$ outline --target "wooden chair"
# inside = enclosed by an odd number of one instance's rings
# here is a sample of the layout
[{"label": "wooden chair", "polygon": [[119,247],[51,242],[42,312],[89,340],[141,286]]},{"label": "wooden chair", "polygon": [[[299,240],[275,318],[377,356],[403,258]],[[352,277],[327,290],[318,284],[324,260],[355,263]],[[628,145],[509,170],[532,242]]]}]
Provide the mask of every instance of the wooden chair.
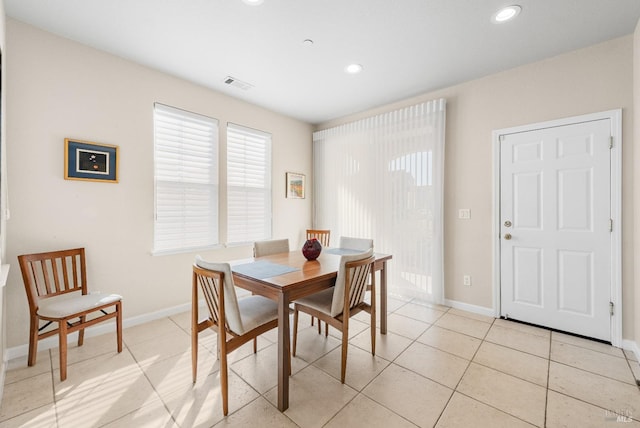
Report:
[{"label": "wooden chair", "polygon": [[328,247],[330,244],[330,230],[322,229],[306,229],[306,239],[308,240],[314,238],[318,240],[323,247]]},{"label": "wooden chair", "polygon": [[278,239],[272,240],[258,241],[254,242],[254,257],[259,257],[268,255],[273,254],[282,253],[286,253],[290,251],[289,243],[288,239]]},{"label": "wooden chair", "polygon": [[[299,310],[323,321],[341,331],[342,337],[342,349],[341,382],[345,381],[346,368],[349,333],[349,318],[363,310],[371,314],[371,346],[372,354],[375,355],[376,320],[375,311],[375,275],[373,275],[373,266],[375,258],[371,249],[363,253],[342,256],[336,282],[334,287],[294,301],[294,325],[292,354],[296,356],[298,317]],[[365,292],[371,277],[372,296],[370,305],[364,301]]]},{"label": "wooden chair", "polygon": [[[361,251],[363,252],[373,248],[373,239],[363,238],[345,237],[341,236],[339,242],[339,249],[347,249]],[[329,336],[328,335],[328,326],[329,325],[325,324],[325,337]],[[319,322],[318,327],[318,333],[321,334],[321,327]],[[367,292],[371,289],[369,284],[367,287]],[[313,324],[313,316],[312,318],[312,326]]]},{"label": "wooden chair", "polygon": [[[228,415],[228,378],[227,355],[249,341],[254,339],[254,352],[256,352],[255,341],[259,335],[278,326],[278,308],[277,303],[261,296],[252,295],[238,300],[229,263],[219,263],[207,262],[198,256],[193,266],[192,289],[192,326],[191,331],[192,343],[192,366],[193,382],[196,383],[197,369],[198,334],[209,327],[218,333],[218,353],[220,360],[220,378],[224,416]],[[199,288],[202,293],[210,315],[206,320],[199,322],[198,310],[199,304]]]},{"label": "wooden chair", "polygon": [[341,236],[340,241],[339,248],[344,249],[348,249],[362,251],[366,251],[371,248],[373,248],[373,239],[348,237]]},{"label": "wooden chair", "polygon": [[[78,347],[83,345],[84,329],[112,318],[116,318],[117,346],[118,353],[122,352],[122,296],[116,294],[96,293],[89,293],[87,286],[85,248],[73,249],[33,254],[21,255],[18,258],[29,305],[30,319],[30,329],[28,359],[28,366],[33,366],[36,362],[38,340],[58,334],[59,338],[60,380],[64,381],[67,377],[67,335],[78,331]],[[44,331],[53,322],[57,322],[57,328]],[[47,323],[40,327],[40,321]]]},{"label": "wooden chair", "polygon": [[[330,244],[330,230],[324,229],[306,229],[306,239],[308,240],[314,238],[318,240],[323,247],[328,247]],[[318,321],[318,333],[321,334],[321,325]],[[311,325],[314,326],[314,317],[311,317]],[[328,335],[328,325],[325,325],[325,331]]]}]

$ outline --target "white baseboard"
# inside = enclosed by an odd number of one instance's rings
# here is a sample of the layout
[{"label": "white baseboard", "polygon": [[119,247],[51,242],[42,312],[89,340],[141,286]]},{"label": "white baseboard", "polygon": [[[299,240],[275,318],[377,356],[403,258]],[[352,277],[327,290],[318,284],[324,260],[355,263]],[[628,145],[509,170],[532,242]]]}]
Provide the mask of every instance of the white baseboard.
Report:
[{"label": "white baseboard", "polygon": [[[464,310],[469,312],[497,318],[497,317],[493,308],[488,308],[469,304],[452,300],[445,299],[445,305],[449,306],[453,308]],[[624,339],[622,341],[622,349],[630,351],[634,353],[637,360],[640,361],[640,347],[637,342],[632,340]]]},{"label": "white baseboard", "polygon": [[[123,319],[123,328],[130,327],[191,310],[191,303],[186,303],[181,305],[142,315],[130,318]],[[85,330],[85,337],[92,337],[107,333],[115,332],[114,321],[110,321],[90,327]],[[4,362],[8,361],[12,359],[28,355],[28,343],[10,348],[5,351]],[[54,348],[58,346],[58,335],[38,341],[38,351]],[[67,343],[73,343],[77,341],[77,332],[68,336]],[[3,369],[2,374],[5,374]]]},{"label": "white baseboard", "polygon": [[445,299],[445,305],[457,309],[464,310],[469,312],[487,316],[496,318],[495,310],[492,308],[483,307],[453,300]]},{"label": "white baseboard", "polygon": [[640,347],[637,342],[630,340],[626,339],[622,339],[622,347],[624,350],[628,350],[633,352],[634,353],[637,360],[640,361]]}]

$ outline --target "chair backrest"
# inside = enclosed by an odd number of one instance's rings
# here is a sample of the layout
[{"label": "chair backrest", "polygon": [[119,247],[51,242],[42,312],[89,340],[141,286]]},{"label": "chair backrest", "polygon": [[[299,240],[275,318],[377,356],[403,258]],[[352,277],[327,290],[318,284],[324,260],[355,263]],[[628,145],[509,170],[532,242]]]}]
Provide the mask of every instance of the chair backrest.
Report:
[{"label": "chair backrest", "polygon": [[370,248],[373,248],[373,239],[356,238],[352,237],[348,237],[340,236],[340,243],[339,248],[349,249],[362,251],[366,251]]},{"label": "chair backrest", "polygon": [[19,263],[30,307],[33,312],[38,309],[38,299],[76,292],[87,295],[86,266],[84,248],[73,249],[22,255],[18,256]]},{"label": "chair backrest", "polygon": [[200,269],[194,269],[194,275],[199,284],[204,297],[212,319],[222,328],[222,324],[220,321],[220,310],[219,299],[220,291],[219,286],[223,286],[225,326],[230,331],[237,335],[244,335],[244,329],[241,317],[234,285],[233,277],[229,263],[221,263],[205,261],[200,255],[196,256],[195,267]]},{"label": "chair backrest", "polygon": [[339,315],[344,311],[346,285],[347,279],[349,282],[349,307],[351,308],[357,305],[363,301],[369,280],[370,274],[372,271],[371,266],[375,259],[373,255],[373,249],[369,248],[367,251],[358,254],[342,255],[340,261],[339,268],[333,294],[331,310],[331,314],[334,318]]},{"label": "chair backrest", "polygon": [[286,253],[290,251],[289,246],[289,239],[277,239],[275,240],[258,241],[254,242],[254,257],[259,257],[274,254],[282,253]]},{"label": "chair backrest", "polygon": [[318,240],[323,247],[328,247],[330,244],[330,230],[322,229],[306,229],[306,239],[308,240],[314,238]]}]

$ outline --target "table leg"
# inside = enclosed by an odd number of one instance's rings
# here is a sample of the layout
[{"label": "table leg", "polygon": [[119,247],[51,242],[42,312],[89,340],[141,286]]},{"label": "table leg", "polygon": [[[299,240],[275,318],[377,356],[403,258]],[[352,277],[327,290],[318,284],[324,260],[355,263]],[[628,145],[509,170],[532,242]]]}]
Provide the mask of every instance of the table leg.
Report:
[{"label": "table leg", "polygon": [[382,264],[382,268],[380,271],[380,330],[381,334],[387,334],[387,272],[386,270],[387,264],[385,260]]},{"label": "table leg", "polygon": [[289,297],[287,293],[281,293],[278,302],[278,365],[278,410],[285,411],[289,406],[289,354],[290,356],[289,347]]}]

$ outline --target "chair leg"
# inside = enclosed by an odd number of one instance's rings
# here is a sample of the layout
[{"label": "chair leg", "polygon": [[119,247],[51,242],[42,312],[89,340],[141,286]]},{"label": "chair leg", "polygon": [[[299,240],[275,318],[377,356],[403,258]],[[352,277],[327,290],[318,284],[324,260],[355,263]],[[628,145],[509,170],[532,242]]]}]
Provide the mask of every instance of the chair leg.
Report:
[{"label": "chair leg", "polygon": [[[298,318],[299,314],[298,310],[294,307],[294,311],[293,332],[293,339],[292,350],[292,354],[295,358],[296,352],[297,341],[298,323]],[[318,324],[320,324],[320,322],[318,319]],[[291,373],[291,370],[288,372]]]},{"label": "chair leg", "polygon": [[222,396],[223,412],[224,416],[228,416],[228,382],[227,359],[226,349],[225,351],[221,353],[220,360],[220,372],[221,392]]},{"label": "chair leg", "polygon": [[62,381],[66,380],[67,376],[67,320],[62,320],[58,322],[59,326],[59,356],[60,376],[60,380]]},{"label": "chair leg", "polygon": [[192,365],[192,380],[195,384],[197,377],[197,371],[198,349],[198,326],[197,317],[198,319],[197,308],[195,304],[192,309],[191,332],[191,343]]},{"label": "chair leg", "polygon": [[[82,329],[80,329],[78,335],[78,347],[82,346],[84,342],[84,328]],[[86,320],[86,315],[85,317],[84,315],[80,317],[80,320],[81,324],[84,324]]]},{"label": "chair leg", "polygon": [[341,373],[341,383],[343,384],[345,383],[346,367],[347,362],[348,340],[348,328],[346,325],[342,332],[342,350]]},{"label": "chair leg", "polygon": [[375,281],[370,285],[371,293],[371,308],[370,312],[371,318],[371,339],[372,355],[375,355],[376,335],[376,308]]},{"label": "chair leg", "polygon": [[321,322],[319,318],[318,321],[318,334],[321,334]]},{"label": "chair leg", "polygon": [[33,366],[36,362],[37,349],[38,341],[38,320],[37,316],[32,316],[30,320],[30,336],[29,343],[28,362],[28,366]]},{"label": "chair leg", "polygon": [[371,313],[371,327],[370,325],[371,333],[371,349],[372,355],[375,355],[376,339],[376,313],[374,308],[372,308]]},{"label": "chair leg", "polygon": [[117,352],[120,353],[122,352],[122,302],[118,302],[116,305],[116,309],[117,313],[116,318],[116,323],[117,343]]},{"label": "chair leg", "polygon": [[328,337],[328,325],[329,327],[328,323],[325,323],[325,337]]}]

